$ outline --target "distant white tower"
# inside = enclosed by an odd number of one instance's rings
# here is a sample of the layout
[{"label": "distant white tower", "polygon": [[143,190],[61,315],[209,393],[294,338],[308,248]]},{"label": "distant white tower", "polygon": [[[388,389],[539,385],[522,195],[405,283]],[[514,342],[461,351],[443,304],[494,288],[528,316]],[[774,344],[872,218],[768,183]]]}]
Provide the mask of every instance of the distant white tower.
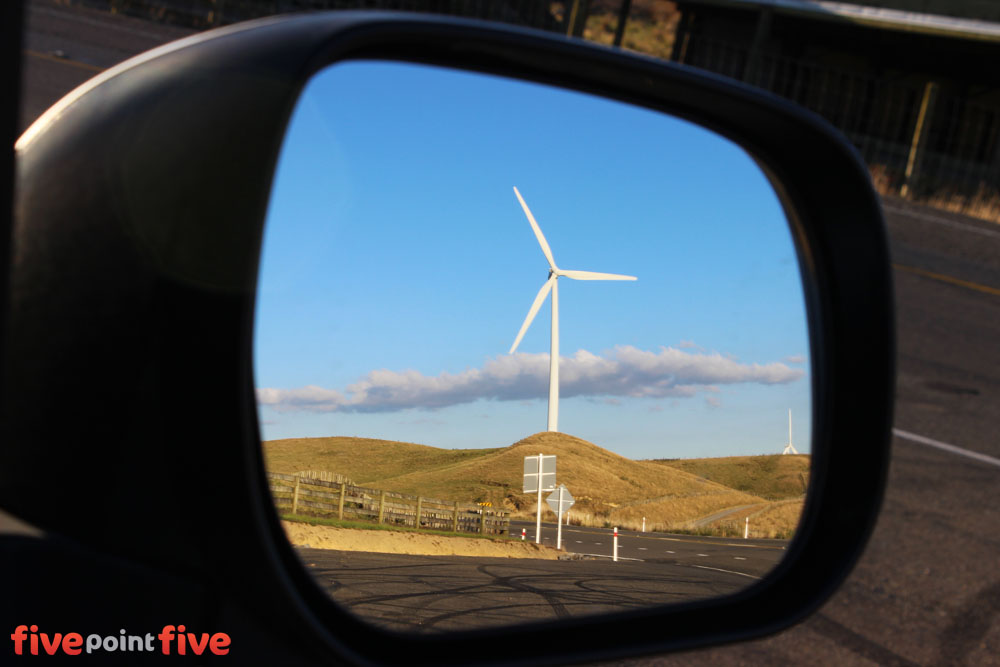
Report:
[{"label": "distant white tower", "polygon": [[789,416],[789,427],[788,442],[784,448],[782,455],[791,454],[800,454],[796,449],[792,443],[792,423],[791,408],[788,412]]}]

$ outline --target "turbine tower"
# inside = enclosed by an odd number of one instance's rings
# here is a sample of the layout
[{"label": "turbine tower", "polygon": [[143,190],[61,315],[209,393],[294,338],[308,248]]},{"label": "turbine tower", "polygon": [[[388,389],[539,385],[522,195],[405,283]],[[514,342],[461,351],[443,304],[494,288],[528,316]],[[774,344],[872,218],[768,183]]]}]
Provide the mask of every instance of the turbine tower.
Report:
[{"label": "turbine tower", "polygon": [[788,442],[783,450],[782,455],[790,454],[800,454],[796,449],[792,443],[792,423],[791,408],[788,412],[789,416],[789,431]]},{"label": "turbine tower", "polygon": [[557,267],[550,248],[535,219],[517,188],[514,186],[514,192],[529,222],[550,267],[548,278],[539,291],[525,319],[509,352],[513,354],[550,291],[552,295],[551,308],[550,373],[547,431],[557,431],[559,390],[559,339],[558,316],[558,278],[565,277],[577,280],[638,280],[633,276],[573,270],[562,270]]}]

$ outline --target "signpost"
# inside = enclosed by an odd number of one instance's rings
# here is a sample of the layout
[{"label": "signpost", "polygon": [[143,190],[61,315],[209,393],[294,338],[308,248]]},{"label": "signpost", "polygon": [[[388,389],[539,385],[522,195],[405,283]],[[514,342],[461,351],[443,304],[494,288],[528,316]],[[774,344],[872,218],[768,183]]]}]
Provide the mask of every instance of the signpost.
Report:
[{"label": "signpost", "polygon": [[542,492],[555,490],[556,455],[547,455],[540,454],[536,456],[525,456],[524,461],[523,492],[528,493],[538,492],[537,505],[536,530],[536,544],[541,544],[541,516]]},{"label": "signpost", "polygon": [[557,491],[548,496],[547,501],[549,505],[557,515],[557,549],[561,549],[562,517],[563,512],[567,511],[576,502],[564,484],[560,484]]}]

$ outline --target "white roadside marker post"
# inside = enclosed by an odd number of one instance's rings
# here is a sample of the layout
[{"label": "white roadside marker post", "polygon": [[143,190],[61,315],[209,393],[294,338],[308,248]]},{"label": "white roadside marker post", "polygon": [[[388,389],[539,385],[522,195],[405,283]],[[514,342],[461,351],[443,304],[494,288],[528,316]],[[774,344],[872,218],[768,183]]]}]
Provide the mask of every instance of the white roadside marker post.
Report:
[{"label": "white roadside marker post", "polygon": [[522,528],[521,539],[523,541],[525,541],[526,537],[526,528]]},{"label": "white roadside marker post", "polygon": [[642,520],[642,532],[645,533],[646,531],[646,517],[643,517]]},{"label": "white roadside marker post", "polygon": [[613,558],[613,562],[617,562],[618,558],[618,528],[616,525],[614,528],[613,543],[613,552],[612,556]]},{"label": "white roadside marker post", "polygon": [[744,538],[744,539],[748,539],[749,521],[749,517],[746,517],[745,525]]},{"label": "white roadside marker post", "polygon": [[557,514],[557,544],[556,546],[557,550],[561,550],[562,524],[562,512],[564,496],[565,486],[559,485],[559,491],[558,504],[559,510]]}]

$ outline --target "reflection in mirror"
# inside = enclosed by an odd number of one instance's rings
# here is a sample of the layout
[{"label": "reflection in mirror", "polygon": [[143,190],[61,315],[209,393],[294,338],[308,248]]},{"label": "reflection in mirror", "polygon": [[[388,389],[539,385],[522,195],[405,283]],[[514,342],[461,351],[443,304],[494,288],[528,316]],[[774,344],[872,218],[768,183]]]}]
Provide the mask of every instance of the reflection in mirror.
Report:
[{"label": "reflection in mirror", "polygon": [[740,147],[695,125],[649,110],[546,86],[442,68],[387,62],[348,62],[323,70],[306,87],[290,121],[273,185],[259,277],[254,356],[260,424],[272,494],[290,540],[320,586],[359,617],[396,630],[426,632],[477,628],[654,606],[730,594],[756,582],[777,564],[796,527],[808,484],[810,416],[809,352],[804,300],[795,250],[780,203],[762,172]]}]

